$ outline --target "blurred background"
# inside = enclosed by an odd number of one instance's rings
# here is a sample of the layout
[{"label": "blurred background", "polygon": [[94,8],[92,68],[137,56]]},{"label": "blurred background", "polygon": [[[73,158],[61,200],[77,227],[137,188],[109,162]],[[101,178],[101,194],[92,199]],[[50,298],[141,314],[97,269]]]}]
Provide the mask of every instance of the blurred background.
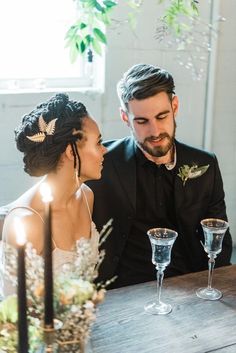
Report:
[{"label": "blurred background", "polygon": [[170,1],[159,2],[155,0],[135,1],[135,15],[128,24],[130,8],[125,1],[119,1],[119,5],[115,7],[111,25],[106,28],[107,43],[102,50],[102,55],[98,56],[93,53],[93,60],[79,56],[72,65],[69,61],[69,52],[65,45],[64,37],[74,15],[74,1],[65,0],[55,1],[10,0],[0,4],[0,41],[1,45],[0,70],[0,205],[8,204],[37,180],[24,174],[21,153],[16,150],[14,140],[14,129],[20,121],[23,114],[27,113],[37,104],[52,96],[55,92],[66,91],[72,99],[81,100],[100,126],[104,139],[117,138],[125,136],[130,133],[119,117],[119,103],[116,92],[116,83],[131,65],[142,62],[164,67],[173,74],[180,103],[180,109],[177,119],[177,138],[185,143],[211,151],[217,155],[222,173],[226,195],[227,211],[234,243],[236,246],[236,219],[235,215],[236,203],[236,110],[235,106],[236,78],[236,22],[234,16],[236,9],[236,0],[225,0],[199,1],[198,5],[200,18],[193,25],[187,36],[181,40],[168,34],[160,19]]}]

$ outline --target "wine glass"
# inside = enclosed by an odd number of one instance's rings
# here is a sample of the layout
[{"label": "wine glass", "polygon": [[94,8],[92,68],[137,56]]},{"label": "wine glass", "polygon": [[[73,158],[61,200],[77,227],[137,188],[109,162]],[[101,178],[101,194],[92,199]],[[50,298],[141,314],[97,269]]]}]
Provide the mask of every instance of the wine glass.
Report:
[{"label": "wine glass", "polygon": [[219,219],[210,218],[208,219],[201,220],[201,224],[203,229],[205,241],[203,245],[205,251],[208,255],[209,258],[208,265],[209,270],[208,275],[208,286],[205,288],[199,288],[196,292],[197,296],[203,299],[213,300],[217,300],[221,298],[222,294],[219,290],[212,288],[212,279],[216,256],[221,252],[222,248],[222,244],[223,238],[227,229],[229,225],[226,221]]},{"label": "wine glass", "polygon": [[166,304],[160,301],[161,295],[162,283],[164,275],[164,271],[166,267],[170,262],[171,250],[175,240],[177,237],[177,232],[173,230],[165,228],[154,228],[147,231],[152,248],[152,263],[156,266],[157,274],[157,300],[153,300],[148,302],[144,307],[145,311],[151,314],[159,314],[164,315],[169,313],[173,310],[170,304]]}]

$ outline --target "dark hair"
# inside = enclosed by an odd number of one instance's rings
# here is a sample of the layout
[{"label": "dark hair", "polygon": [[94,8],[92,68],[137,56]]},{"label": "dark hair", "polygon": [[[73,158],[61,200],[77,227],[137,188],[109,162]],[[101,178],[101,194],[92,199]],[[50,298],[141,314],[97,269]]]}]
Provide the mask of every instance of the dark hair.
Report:
[{"label": "dark hair", "polygon": [[[85,107],[82,103],[70,100],[67,94],[59,93],[52,97],[47,101],[39,105],[32,111],[28,114],[23,116],[21,124],[15,130],[15,139],[18,150],[24,153],[24,157],[23,159],[25,172],[32,176],[41,176],[56,170],[61,154],[65,151],[68,144],[71,144],[74,157],[74,167],[78,166],[78,175],[80,171],[80,160],[76,145],[76,141],[82,138],[82,134],[72,134],[76,130],[82,130],[83,119],[89,115]],[[42,116],[46,124],[56,118],[54,134],[50,135],[46,133],[42,134],[39,124],[39,118]],[[40,142],[33,141],[29,138],[40,133],[46,137]]]},{"label": "dark hair", "polygon": [[121,106],[124,111],[128,112],[128,102],[134,99],[141,100],[146,98],[151,97],[158,93],[162,92],[166,92],[171,100],[175,90],[174,81],[172,75],[165,70],[155,66],[147,64],[137,64],[132,67],[126,72],[124,74],[122,78],[117,85],[117,92],[120,100]]}]

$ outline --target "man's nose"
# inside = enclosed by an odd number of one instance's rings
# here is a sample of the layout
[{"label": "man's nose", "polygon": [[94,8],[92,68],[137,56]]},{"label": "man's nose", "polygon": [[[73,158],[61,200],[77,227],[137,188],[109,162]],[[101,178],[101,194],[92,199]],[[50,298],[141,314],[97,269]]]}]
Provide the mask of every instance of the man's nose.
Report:
[{"label": "man's nose", "polygon": [[158,136],[160,132],[159,122],[157,120],[153,120],[155,121],[150,122],[150,134],[153,136]]}]

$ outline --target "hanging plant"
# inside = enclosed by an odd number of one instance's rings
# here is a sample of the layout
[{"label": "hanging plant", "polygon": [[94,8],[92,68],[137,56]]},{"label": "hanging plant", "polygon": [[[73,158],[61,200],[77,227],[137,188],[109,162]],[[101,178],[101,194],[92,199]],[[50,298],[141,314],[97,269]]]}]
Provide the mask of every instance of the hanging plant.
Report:
[{"label": "hanging plant", "polygon": [[[92,61],[92,51],[100,55],[102,52],[102,46],[107,44],[107,38],[104,30],[106,26],[110,26],[115,22],[121,25],[121,21],[115,21],[111,16],[115,8],[119,5],[119,1],[105,0],[74,0],[77,8],[78,18],[76,21],[68,30],[65,37],[66,45],[69,49],[71,62],[74,63],[79,55],[84,55],[87,51],[88,55],[88,61]],[[187,24],[186,18],[188,19],[198,15],[198,1],[194,0],[168,0],[170,3],[166,8],[164,14],[160,20],[164,23],[167,28],[172,30],[175,36],[179,36],[184,32],[189,29],[190,24]],[[126,22],[128,22],[132,30],[134,30],[136,26],[136,14],[145,0],[122,0],[129,9]],[[167,0],[158,0],[159,5]]]},{"label": "hanging plant", "polygon": [[65,37],[66,43],[66,47],[69,47],[70,53],[70,59],[72,63],[76,61],[78,55],[83,55],[89,48],[94,50],[97,54],[101,55],[102,50],[101,45],[103,44],[107,45],[107,39],[104,30],[105,26],[109,25],[111,21],[110,15],[111,11],[117,4],[116,2],[108,0],[101,1],[93,0],[78,0],[74,2],[76,2],[78,14],[78,18],[76,22],[71,26],[67,32]]},{"label": "hanging plant", "polygon": [[[210,53],[211,53],[212,45],[213,40],[217,38],[218,33],[217,28],[219,21],[226,21],[223,17],[219,16],[216,18],[210,18],[210,23],[202,19],[199,14],[198,1],[178,0],[172,0],[170,4],[166,9],[164,15],[159,20],[156,30],[155,37],[159,42],[163,49],[171,49],[176,51],[175,59],[178,64],[189,70],[194,80],[201,80],[206,72]],[[211,13],[212,13],[214,0],[209,0],[208,5]],[[161,0],[163,3],[165,0]]]},{"label": "hanging plant", "polygon": [[[173,31],[173,32],[177,37],[182,35],[184,31],[185,32],[188,31],[190,28],[189,20],[199,16],[198,5],[197,7],[198,1],[196,0],[172,0],[170,4],[166,9],[163,16],[161,17],[161,21],[165,24],[168,29]],[[165,2],[165,0],[159,0],[160,4],[161,3]]]}]

